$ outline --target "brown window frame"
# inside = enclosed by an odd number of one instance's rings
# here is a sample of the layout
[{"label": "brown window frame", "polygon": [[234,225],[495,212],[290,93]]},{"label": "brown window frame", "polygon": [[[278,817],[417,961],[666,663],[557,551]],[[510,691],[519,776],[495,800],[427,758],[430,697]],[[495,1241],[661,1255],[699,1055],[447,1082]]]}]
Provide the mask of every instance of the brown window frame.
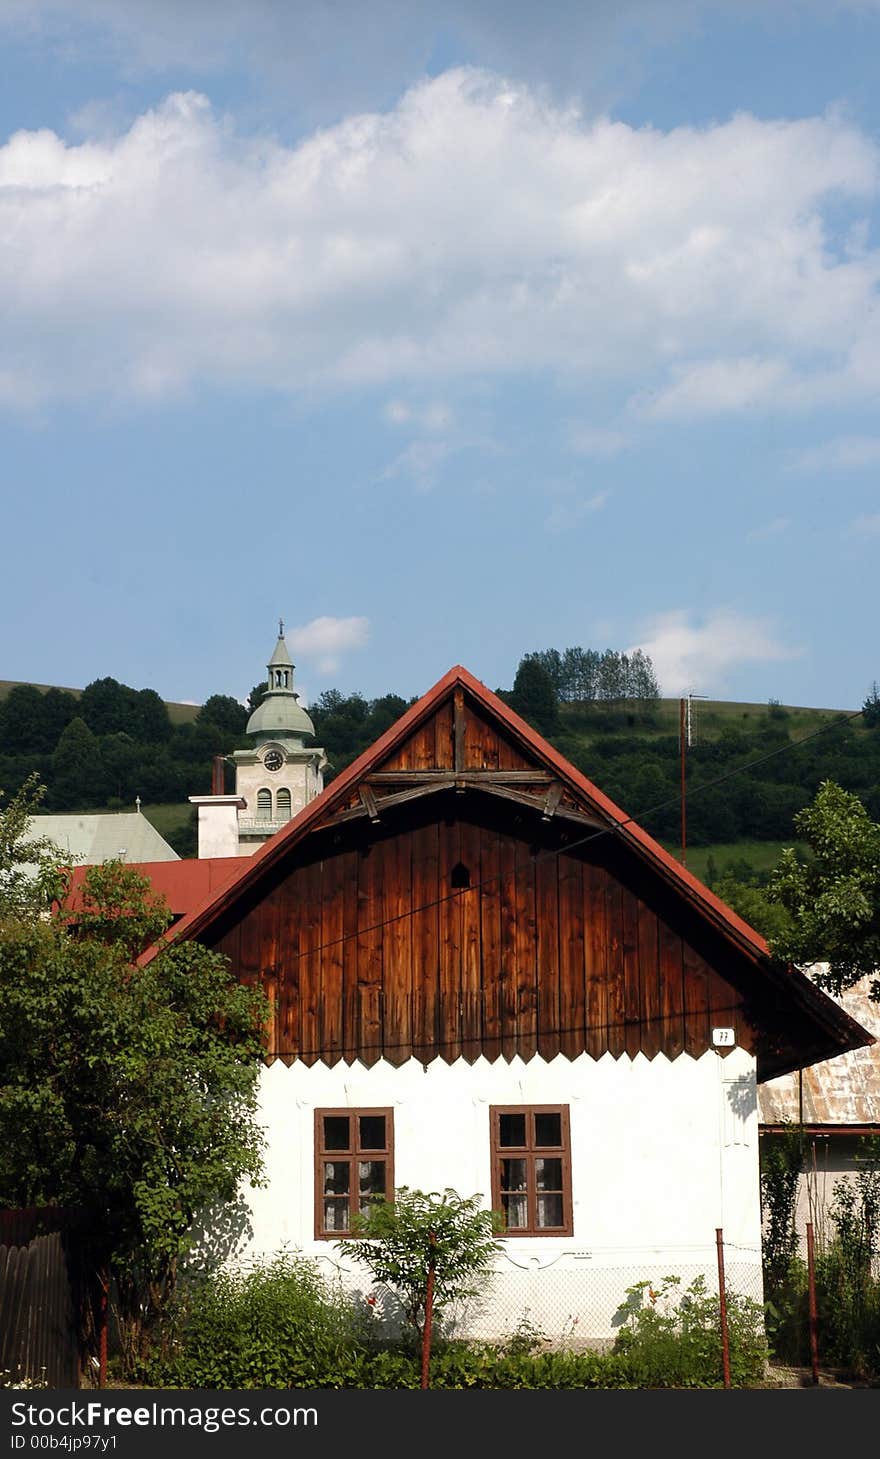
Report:
[{"label": "brown window frame", "polygon": [[[573,1218],[571,1172],[571,1147],[569,1105],[565,1104],[543,1105],[508,1105],[490,1106],[490,1141],[493,1209],[503,1213],[501,1174],[502,1158],[525,1159],[526,1165],[527,1225],[522,1227],[506,1228],[500,1233],[502,1238],[569,1237],[573,1236]],[[563,1225],[550,1227],[537,1225],[537,1190],[534,1161],[540,1158],[561,1158],[562,1164]],[[535,1138],[534,1116],[542,1114],[560,1114],[562,1144],[558,1147],[538,1145]],[[500,1116],[509,1114],[526,1116],[526,1144],[522,1146],[500,1145]]]},{"label": "brown window frame", "polygon": [[[348,1223],[345,1230],[335,1229],[331,1231],[324,1228],[324,1194],[323,1167],[325,1159],[337,1163],[348,1161],[352,1167],[365,1157],[383,1158],[385,1162],[385,1200],[392,1201],[394,1194],[394,1124],[392,1107],[342,1107],[314,1109],[314,1201],[315,1239],[332,1241],[351,1234],[351,1223],[355,1201],[359,1202],[359,1192],[355,1172],[350,1172],[348,1197],[349,1203]],[[360,1117],[385,1117],[385,1146],[380,1150],[361,1146],[357,1133],[350,1150],[327,1150],[324,1146],[324,1119],[328,1117],[346,1117],[353,1121],[352,1130],[357,1131]]]}]

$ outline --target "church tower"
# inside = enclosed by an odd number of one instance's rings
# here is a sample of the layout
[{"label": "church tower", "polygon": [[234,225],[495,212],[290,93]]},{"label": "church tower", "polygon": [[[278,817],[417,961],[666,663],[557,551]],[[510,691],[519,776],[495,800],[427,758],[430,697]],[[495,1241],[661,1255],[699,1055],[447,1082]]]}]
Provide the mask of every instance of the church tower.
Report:
[{"label": "church tower", "polygon": [[236,767],[236,793],[246,804],[239,814],[239,856],[252,853],[323,790],[323,769],[328,763],[324,749],[304,746],[304,738],[314,739],[314,727],[294,688],[294,668],[284,638],[282,621],[279,625],[278,639],[268,665],[267,687],[262,700],[247,722],[247,734],[255,740],[252,748],[236,750],[232,756]]},{"label": "church tower", "polygon": [[248,720],[246,733],[254,739],[251,748],[235,750],[231,758],[235,764],[236,782],[233,795],[190,796],[189,800],[199,808],[199,858],[251,855],[323,790],[323,772],[328,762],[324,749],[304,745],[305,738],[314,738],[314,727],[294,688],[294,668],[284,640],[283,622],[279,623],[278,640],[267,667],[268,677],[263,698]]}]

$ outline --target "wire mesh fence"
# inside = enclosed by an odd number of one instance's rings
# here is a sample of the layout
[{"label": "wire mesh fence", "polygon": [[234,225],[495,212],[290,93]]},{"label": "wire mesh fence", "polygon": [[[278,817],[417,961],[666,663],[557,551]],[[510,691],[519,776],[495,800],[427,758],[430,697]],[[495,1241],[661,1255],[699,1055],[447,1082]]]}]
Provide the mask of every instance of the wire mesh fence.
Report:
[{"label": "wire mesh fence", "polygon": [[[754,1339],[763,1340],[763,1292],[760,1248],[722,1242],[720,1263],[717,1239],[700,1246],[597,1250],[575,1254],[569,1251],[527,1253],[524,1248],[504,1245],[490,1274],[475,1295],[445,1307],[438,1325],[440,1336],[480,1341],[521,1351],[613,1349],[627,1328],[636,1329],[648,1315],[656,1328],[671,1336],[678,1332],[686,1340],[695,1323],[716,1329],[720,1340],[725,1307],[728,1325],[740,1330],[745,1325]],[[406,1322],[394,1290],[371,1281],[363,1271],[332,1263],[337,1277],[352,1302],[367,1308],[377,1334],[399,1332]],[[719,1282],[719,1268],[723,1269],[723,1302]]]}]

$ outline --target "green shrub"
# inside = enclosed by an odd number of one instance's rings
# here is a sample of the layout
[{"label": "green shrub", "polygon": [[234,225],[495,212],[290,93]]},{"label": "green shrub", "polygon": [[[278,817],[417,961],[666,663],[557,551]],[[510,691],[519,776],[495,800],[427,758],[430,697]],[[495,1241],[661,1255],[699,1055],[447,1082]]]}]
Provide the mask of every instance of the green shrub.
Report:
[{"label": "green shrub", "polygon": [[[697,1276],[683,1293],[679,1276],[666,1276],[656,1289],[646,1280],[627,1289],[627,1300],[616,1315],[624,1320],[612,1352],[625,1360],[626,1372],[638,1387],[713,1387],[723,1381],[721,1326],[719,1296],[708,1291],[704,1277]],[[727,1312],[731,1384],[737,1387],[758,1383],[764,1374],[767,1358],[762,1306],[750,1299],[731,1292],[727,1297]]]},{"label": "green shrub", "polygon": [[[411,1342],[383,1343],[370,1315],[322,1276],[314,1260],[283,1253],[245,1271],[221,1272],[182,1284],[161,1334],[137,1377],[152,1386],[191,1389],[419,1389],[421,1362]],[[447,1339],[435,1345],[430,1378],[433,1388],[513,1390],[720,1386],[721,1354],[717,1302],[700,1278],[681,1294],[679,1278],[667,1278],[655,1293],[646,1281],[631,1289],[621,1311],[625,1324],[611,1352],[567,1346],[548,1348],[538,1330],[525,1320],[505,1343]],[[728,1300],[732,1381],[738,1386],[758,1381],[763,1371],[765,1353],[758,1305],[731,1294]]]},{"label": "green shrub", "polygon": [[284,1252],[245,1271],[222,1271],[183,1285],[161,1336],[147,1361],[144,1376],[150,1383],[183,1388],[253,1388],[345,1386],[352,1369],[357,1370],[357,1343],[351,1303],[325,1281],[314,1262]]},{"label": "green shrub", "polygon": [[880,1247],[880,1149],[875,1142],[864,1141],[862,1146],[865,1162],[853,1181],[836,1181],[829,1213],[834,1235],[816,1260],[816,1279],[820,1350],[823,1360],[862,1376],[880,1373],[880,1281],[873,1271]]}]

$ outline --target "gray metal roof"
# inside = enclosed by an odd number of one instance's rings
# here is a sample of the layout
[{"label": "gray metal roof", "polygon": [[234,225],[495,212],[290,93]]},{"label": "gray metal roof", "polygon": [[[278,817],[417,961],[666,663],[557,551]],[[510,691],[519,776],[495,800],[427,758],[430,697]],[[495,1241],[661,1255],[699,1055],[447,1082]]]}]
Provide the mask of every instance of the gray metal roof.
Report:
[{"label": "gray metal roof", "polygon": [[[878,1042],[813,1065],[803,1070],[803,1120],[806,1125],[857,1126],[880,1124],[880,1005],[868,996],[872,977],[867,977],[838,996],[828,994],[848,1013],[878,1038]],[[799,1122],[800,1116],[798,1075],[792,1072],[758,1086],[759,1120],[764,1125]],[[813,973],[823,965],[817,965],[806,972]]]},{"label": "gray metal roof", "polygon": [[33,816],[31,823],[32,838],[46,837],[84,864],[93,865],[112,859],[119,859],[130,863],[179,860],[178,855],[147,818],[140,812],[86,812],[79,813]]},{"label": "gray metal roof", "polygon": [[283,636],[279,635],[268,666],[271,667],[278,666],[293,667],[291,659]]}]

